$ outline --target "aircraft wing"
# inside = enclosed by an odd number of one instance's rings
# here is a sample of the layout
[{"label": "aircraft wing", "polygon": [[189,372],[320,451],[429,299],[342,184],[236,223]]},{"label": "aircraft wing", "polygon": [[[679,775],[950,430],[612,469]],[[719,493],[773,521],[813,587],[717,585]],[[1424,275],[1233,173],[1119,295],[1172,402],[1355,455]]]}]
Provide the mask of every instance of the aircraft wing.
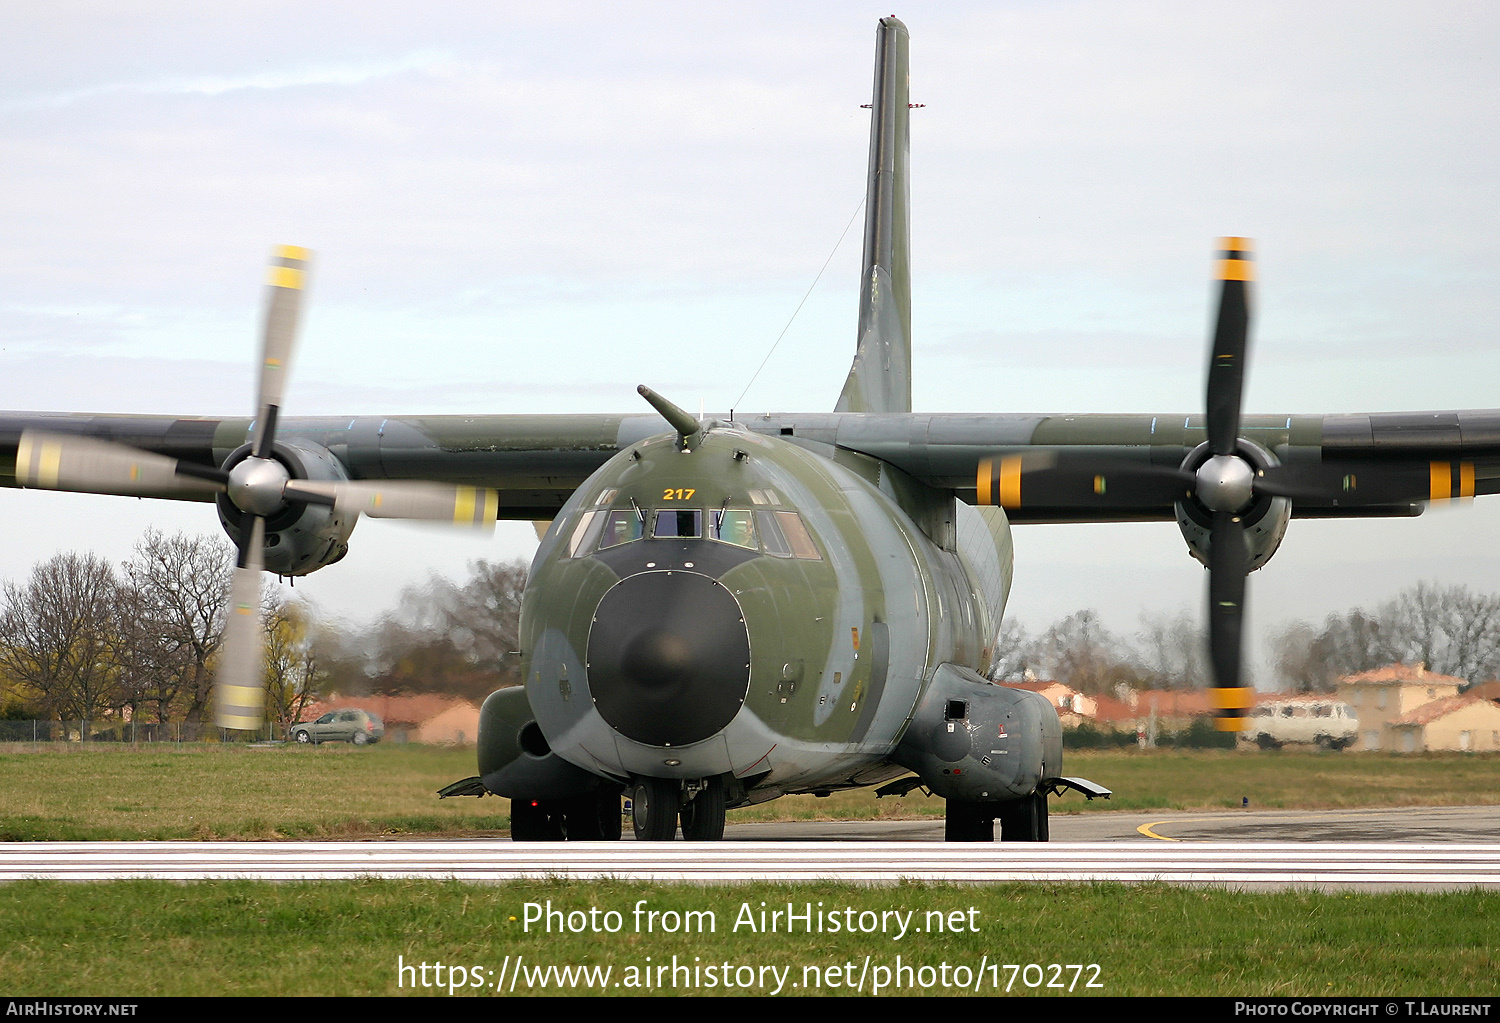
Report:
[{"label": "aircraft wing", "polygon": [[[549,519],[585,479],[615,454],[637,441],[670,429],[658,415],[647,414],[289,417],[279,424],[279,436],[324,446],[354,479],[418,479],[490,487],[498,490],[500,518]],[[841,450],[873,457],[934,488],[950,490],[968,503],[981,503],[981,466],[994,460],[1048,453],[1061,457],[1107,458],[1174,470],[1206,436],[1202,415],[1148,414],[834,413],[740,415],[738,425],[834,456]],[[1500,493],[1500,409],[1327,415],[1245,416],[1239,433],[1288,465],[1336,464],[1352,469],[1402,467],[1433,482],[1424,500]],[[15,455],[24,430],[80,435],[119,443],[205,467],[216,467],[253,436],[253,419],[0,412],[0,486],[15,486]],[[1045,494],[1006,508],[1012,522],[1090,522],[1172,520],[1173,503],[1066,500]],[[1419,515],[1422,501],[1397,500],[1382,504],[1292,501],[1297,518]],[[177,497],[211,500],[210,493]]]}]

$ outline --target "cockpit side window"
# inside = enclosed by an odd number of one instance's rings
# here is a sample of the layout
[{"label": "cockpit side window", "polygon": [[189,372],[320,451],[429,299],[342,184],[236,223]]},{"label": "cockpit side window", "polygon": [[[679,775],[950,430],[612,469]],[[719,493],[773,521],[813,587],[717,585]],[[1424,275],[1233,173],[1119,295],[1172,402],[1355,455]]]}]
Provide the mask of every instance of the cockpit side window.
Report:
[{"label": "cockpit side window", "polygon": [[697,538],[702,536],[702,509],[674,509],[657,509],[652,535],[659,538]]},{"label": "cockpit side window", "polygon": [[607,549],[640,539],[643,534],[643,524],[641,515],[634,508],[612,510],[607,514],[599,542],[599,549]]},{"label": "cockpit side window", "polygon": [[790,548],[792,557],[807,560],[821,560],[820,554],[799,514],[791,511],[779,511],[775,514]]},{"label": "cockpit side window", "polygon": [[757,510],[754,514],[760,537],[762,549],[768,554],[775,557],[787,558],[792,555],[773,512]]},{"label": "cockpit side window", "polygon": [[597,547],[601,531],[608,515],[608,511],[596,510],[584,513],[580,518],[570,536],[568,551],[568,557],[575,558],[588,555]]},{"label": "cockpit side window", "polygon": [[754,514],[756,526],[760,535],[762,549],[773,557],[809,560],[821,560],[821,556],[800,515],[793,511],[774,511],[756,510]]},{"label": "cockpit side window", "polygon": [[712,512],[712,538],[736,546],[753,550],[758,549],[753,521],[752,512],[748,510],[738,510],[723,509]]}]

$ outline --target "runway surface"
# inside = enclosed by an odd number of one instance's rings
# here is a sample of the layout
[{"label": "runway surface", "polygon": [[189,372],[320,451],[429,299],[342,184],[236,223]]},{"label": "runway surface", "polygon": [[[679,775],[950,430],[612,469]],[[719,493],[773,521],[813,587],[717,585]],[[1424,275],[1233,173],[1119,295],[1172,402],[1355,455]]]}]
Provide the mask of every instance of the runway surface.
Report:
[{"label": "runway surface", "polygon": [[[495,881],[547,877],[644,879],[709,882],[748,880],[829,880],[884,882],[913,879],[979,882],[1148,882],[1213,884],[1247,888],[1301,886],[1370,890],[1500,888],[1500,842],[1493,841],[1500,807],[1362,811],[1195,814],[1094,814],[1054,817],[1051,843],[942,843],[940,821],[828,822],[735,825],[723,843],[514,843],[502,840],[233,843],[149,842],[99,843],[13,843],[0,845],[0,880],[35,878],[90,880],[148,877],[177,880],[236,877],[279,880],[344,879],[366,876]],[[1286,835],[1337,834],[1365,837],[1374,830],[1403,841],[1285,841]],[[1204,840],[1228,833],[1238,841]]]},{"label": "runway surface", "polygon": [[278,880],[347,879],[364,876],[492,881],[553,877],[715,882],[744,880],[894,882],[905,879],[977,882],[1020,881],[1145,881],[1266,886],[1307,885],[1441,888],[1500,887],[1500,845],[1336,844],[1312,843],[1106,843],[988,844],[885,842],[569,843],[557,844],[498,841],[222,843],[20,843],[0,848],[0,880],[32,878],[95,880],[147,877],[172,880],[239,878]]}]

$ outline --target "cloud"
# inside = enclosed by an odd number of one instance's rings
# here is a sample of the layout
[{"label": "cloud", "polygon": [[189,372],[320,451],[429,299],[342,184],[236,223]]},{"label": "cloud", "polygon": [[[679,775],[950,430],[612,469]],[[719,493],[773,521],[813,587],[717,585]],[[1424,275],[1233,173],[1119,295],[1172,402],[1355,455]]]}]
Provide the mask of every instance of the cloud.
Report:
[{"label": "cloud", "polygon": [[433,73],[454,59],[447,51],[424,49],[390,60],[348,64],[276,69],[256,73],[233,75],[210,75],[160,79],[155,81],[110,83],[41,96],[13,100],[4,105],[13,108],[59,108],[99,97],[125,94],[148,96],[200,96],[213,97],[244,90],[272,90],[316,86],[352,86],[412,72]]}]

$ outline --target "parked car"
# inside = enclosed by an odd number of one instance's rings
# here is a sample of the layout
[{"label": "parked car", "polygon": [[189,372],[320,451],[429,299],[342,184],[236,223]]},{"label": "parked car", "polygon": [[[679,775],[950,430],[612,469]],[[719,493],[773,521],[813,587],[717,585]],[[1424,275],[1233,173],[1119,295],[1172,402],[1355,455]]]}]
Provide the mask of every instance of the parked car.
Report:
[{"label": "parked car", "polygon": [[1244,740],[1266,749],[1277,748],[1287,742],[1315,744],[1321,748],[1338,750],[1352,744],[1357,736],[1358,722],[1353,709],[1338,700],[1292,699],[1261,703],[1252,710],[1246,728],[1241,734]]},{"label": "parked car", "polygon": [[330,712],[311,722],[300,722],[292,726],[289,732],[291,739],[299,743],[315,744],[328,741],[346,741],[358,746],[362,746],[376,742],[385,735],[383,721],[375,714],[360,709],[344,709]]}]

